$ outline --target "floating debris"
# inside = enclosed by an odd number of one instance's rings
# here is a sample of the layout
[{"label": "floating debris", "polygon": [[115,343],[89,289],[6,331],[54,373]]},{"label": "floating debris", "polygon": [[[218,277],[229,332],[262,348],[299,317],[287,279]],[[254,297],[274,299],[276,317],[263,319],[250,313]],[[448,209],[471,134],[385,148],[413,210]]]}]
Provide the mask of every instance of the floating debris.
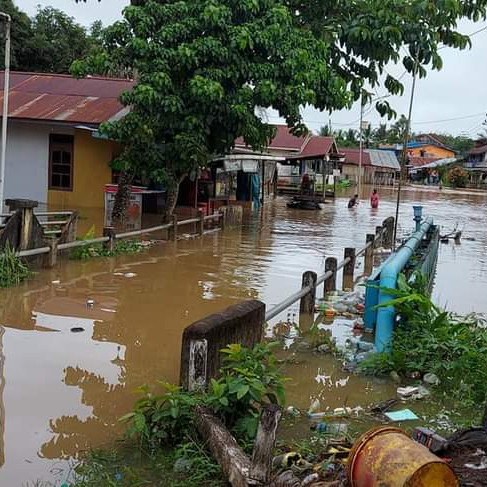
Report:
[{"label": "floating debris", "polygon": [[86,330],[82,327],[73,327],[69,330],[74,333],[79,333],[84,331]]}]

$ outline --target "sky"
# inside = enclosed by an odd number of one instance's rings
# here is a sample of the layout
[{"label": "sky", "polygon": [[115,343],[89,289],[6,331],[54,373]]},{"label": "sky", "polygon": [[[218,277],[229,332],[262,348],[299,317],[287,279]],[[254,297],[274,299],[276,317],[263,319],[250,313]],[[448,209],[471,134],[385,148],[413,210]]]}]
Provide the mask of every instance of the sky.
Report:
[{"label": "sky", "polygon": [[[412,127],[413,132],[426,132],[449,133],[455,135],[465,134],[474,138],[482,128],[482,123],[487,119],[487,29],[472,37],[473,49],[462,51],[447,48],[440,50],[444,65],[441,71],[430,71],[426,78],[417,81],[413,106]],[[99,18],[106,26],[122,17],[122,10],[130,0],[88,0],[77,4],[74,0],[14,0],[17,6],[31,15],[35,14],[37,5],[54,7],[63,10],[81,24],[87,26]],[[331,122],[334,129],[358,128],[359,124],[360,110],[358,102],[351,110],[345,110],[331,114]],[[387,99],[399,115],[407,114],[408,110],[412,81],[409,75],[402,78],[405,88],[403,97],[392,97]],[[329,113],[322,113],[311,107],[305,107],[303,111],[304,120],[311,130],[318,131],[321,126],[329,123],[330,117]],[[475,24],[464,21],[459,26],[459,32],[469,34],[487,26],[487,21]],[[366,107],[364,119],[376,128],[381,122],[381,118],[375,110]],[[404,70],[401,65],[389,65],[387,71],[392,75],[397,77],[403,74]],[[272,123],[282,122],[275,112],[269,111],[267,120]],[[382,96],[387,92],[382,86],[376,90]],[[382,123],[388,122],[382,118]]]}]

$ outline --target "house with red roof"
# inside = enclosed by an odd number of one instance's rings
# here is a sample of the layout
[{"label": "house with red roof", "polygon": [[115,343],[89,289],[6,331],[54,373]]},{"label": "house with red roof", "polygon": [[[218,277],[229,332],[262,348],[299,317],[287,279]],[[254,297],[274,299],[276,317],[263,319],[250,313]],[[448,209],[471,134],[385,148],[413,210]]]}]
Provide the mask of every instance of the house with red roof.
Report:
[{"label": "house with red roof", "polygon": [[[59,208],[104,207],[104,185],[112,182],[111,161],[119,149],[116,143],[97,137],[97,130],[101,123],[118,119],[126,114],[126,109],[118,102],[121,93],[132,88],[133,83],[129,80],[98,77],[75,79],[69,75],[13,72],[10,79],[5,181],[5,198],[24,198],[36,200],[41,204]],[[3,104],[4,89],[3,84],[4,76],[0,76],[0,97]]]},{"label": "house with red roof", "polygon": [[342,157],[341,168],[341,176],[349,180],[354,183],[358,183],[360,173],[362,184],[381,185],[390,185],[394,184],[396,174],[400,171],[400,166],[394,151],[387,150],[365,149],[362,150],[362,154],[360,157],[360,149],[356,148],[338,148],[339,152]]}]

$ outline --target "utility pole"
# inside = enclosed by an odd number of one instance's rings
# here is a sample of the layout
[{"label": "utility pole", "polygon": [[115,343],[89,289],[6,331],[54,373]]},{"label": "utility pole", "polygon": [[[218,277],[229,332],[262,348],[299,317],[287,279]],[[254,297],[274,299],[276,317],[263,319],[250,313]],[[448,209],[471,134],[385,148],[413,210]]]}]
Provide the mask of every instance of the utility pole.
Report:
[{"label": "utility pole", "polygon": [[5,174],[6,156],[7,133],[8,113],[8,109],[10,69],[10,45],[11,41],[10,37],[11,23],[11,17],[7,14],[3,12],[0,12],[0,17],[5,21],[5,68],[4,75],[3,98],[3,111],[2,118],[1,141],[0,168],[0,214],[3,213],[4,201]]},{"label": "utility pole", "polygon": [[410,131],[411,125],[412,111],[415,89],[417,68],[415,59],[415,63],[413,71],[413,77],[410,101],[409,106],[409,110],[406,128],[404,136],[404,143],[402,152],[401,163],[401,168],[398,186],[395,219],[393,237],[393,250],[395,250],[396,242],[397,230],[399,214],[399,209],[401,197],[402,179],[406,177],[406,170],[407,148],[409,141]]},{"label": "utility pole", "polygon": [[363,110],[363,92],[360,98],[360,128],[359,132],[360,136],[359,147],[359,159],[358,182],[358,198],[360,202],[361,197],[361,193],[362,171],[362,167],[363,145]]}]

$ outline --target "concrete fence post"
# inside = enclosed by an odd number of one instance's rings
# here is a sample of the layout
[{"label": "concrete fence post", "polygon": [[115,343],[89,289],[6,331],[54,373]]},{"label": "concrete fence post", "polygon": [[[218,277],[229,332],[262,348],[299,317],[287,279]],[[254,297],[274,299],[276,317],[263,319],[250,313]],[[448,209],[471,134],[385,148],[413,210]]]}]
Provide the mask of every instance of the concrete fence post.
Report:
[{"label": "concrete fence post", "polygon": [[392,249],[393,245],[394,235],[394,224],[395,220],[394,217],[388,217],[388,218],[384,220],[383,225],[385,231],[383,239],[382,238],[383,247],[388,249]]},{"label": "concrete fence post", "polygon": [[204,221],[205,223],[204,217],[204,213],[202,210],[198,210],[197,215],[198,220],[199,218],[198,225],[198,233],[201,237],[204,233]]},{"label": "concrete fence post", "polygon": [[344,259],[349,258],[350,260],[343,268],[342,290],[354,290],[354,272],[356,257],[356,252],[355,248],[345,248],[344,253]]},{"label": "concrete fence post", "polygon": [[325,300],[329,292],[336,291],[337,264],[338,263],[336,258],[332,257],[328,257],[325,261],[325,272],[332,271],[333,275],[324,282],[324,298]]},{"label": "concrete fence post", "polygon": [[305,271],[302,276],[302,289],[306,287],[310,287],[310,291],[306,295],[301,298],[300,303],[300,314],[306,314],[311,315],[314,313],[315,309],[316,287],[317,275],[314,271]]},{"label": "concrete fence post", "polygon": [[113,227],[104,227],[103,232],[103,236],[105,237],[109,237],[109,240],[103,243],[103,248],[108,251],[113,252],[115,247],[115,243],[116,237],[115,228]]},{"label": "concrete fence post", "polygon": [[382,246],[382,237],[383,227],[381,226],[376,226],[375,233],[375,239],[374,248],[378,248],[378,247]]},{"label": "concrete fence post", "polygon": [[226,215],[222,208],[221,210],[220,208],[219,215],[219,223],[222,231],[225,230],[226,226]]},{"label": "concrete fence post", "polygon": [[177,215],[173,214],[172,217],[172,225],[170,235],[170,239],[173,241],[177,241],[178,235],[178,219]]},{"label": "concrete fence post", "polygon": [[57,263],[58,247],[58,243],[57,238],[53,237],[53,238],[46,239],[46,243],[50,250],[48,254],[44,254],[43,263],[45,268],[51,268],[55,267]]},{"label": "concrete fence post", "polygon": [[369,276],[372,272],[373,268],[374,246],[375,234],[366,234],[366,244],[371,244],[365,249],[364,266],[364,275]]},{"label": "concrete fence post", "polygon": [[211,315],[188,326],[183,332],[181,356],[180,383],[187,390],[204,390],[212,378],[216,378],[221,365],[222,354],[220,350],[231,344],[240,344],[250,349],[262,340],[265,321],[265,304],[256,300],[250,300],[230,307],[221,312]]}]

